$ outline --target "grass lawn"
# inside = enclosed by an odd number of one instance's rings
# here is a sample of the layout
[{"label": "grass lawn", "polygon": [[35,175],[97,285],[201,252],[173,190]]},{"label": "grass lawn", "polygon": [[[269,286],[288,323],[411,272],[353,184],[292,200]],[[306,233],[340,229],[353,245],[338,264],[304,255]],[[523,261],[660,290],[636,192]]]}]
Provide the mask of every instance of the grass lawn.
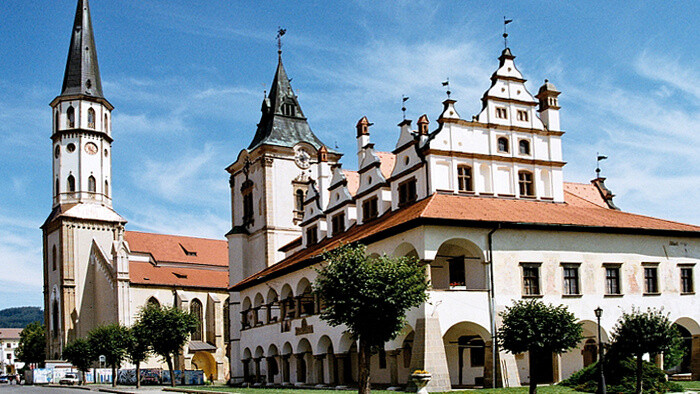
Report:
[{"label": "grass lawn", "polygon": [[687,390],[692,391],[700,391],[700,381],[678,381],[675,383],[679,383],[682,386]]},{"label": "grass lawn", "polygon": [[[308,390],[292,388],[280,389],[248,388],[233,388],[225,386],[193,386],[187,387],[179,386],[177,387],[205,390],[227,392],[231,392],[243,394],[301,394],[338,394],[344,392],[335,390]],[[465,390],[461,392],[467,393],[472,392],[475,394],[522,394],[528,392],[528,387],[520,387],[516,388],[492,389]],[[538,394],[559,394],[578,393],[570,388],[561,386],[538,386]],[[402,392],[397,392],[382,390],[372,390],[372,393],[383,394],[396,394]],[[349,394],[354,391],[348,391]]]}]

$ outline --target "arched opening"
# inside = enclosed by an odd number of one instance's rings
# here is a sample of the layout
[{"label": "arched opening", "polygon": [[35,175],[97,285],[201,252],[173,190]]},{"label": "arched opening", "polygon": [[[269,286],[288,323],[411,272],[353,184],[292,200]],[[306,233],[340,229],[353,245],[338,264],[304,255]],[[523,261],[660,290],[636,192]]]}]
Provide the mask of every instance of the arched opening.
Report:
[{"label": "arched opening", "polygon": [[264,358],[264,351],[262,347],[258,346],[255,351],[253,360],[254,364],[255,382],[260,383],[264,383],[266,375],[266,369],[263,368],[262,362]]},{"label": "arched opening", "polygon": [[241,315],[241,319],[242,329],[246,329],[251,327],[254,323],[254,315],[251,301],[249,297],[245,297],[242,303]]},{"label": "arched opening", "polygon": [[104,120],[103,129],[105,133],[109,133],[109,127],[108,116],[106,113],[104,116]]},{"label": "arched opening", "polygon": [[267,382],[270,383],[282,383],[279,375],[280,371],[278,360],[279,358],[279,353],[277,347],[273,344],[269,346],[265,360],[266,360]]},{"label": "arched opening", "polygon": [[192,334],[191,340],[196,341],[203,341],[203,324],[204,324],[202,303],[196,298],[191,301],[190,308],[190,313],[198,319],[197,328]]},{"label": "arched opening", "polygon": [[207,380],[211,382],[215,380],[218,375],[216,360],[214,358],[211,353],[204,351],[199,351],[194,354],[191,364],[193,369],[198,370],[202,370],[204,375],[205,380]]},{"label": "arched opening", "polygon": [[90,175],[88,178],[88,191],[91,193],[95,193],[96,191],[96,180],[94,176]]},{"label": "arched opening", "polygon": [[264,299],[261,293],[257,293],[254,299],[253,304],[255,319],[254,325],[259,326],[268,323],[266,313],[264,306]]},{"label": "arched opening", "polygon": [[350,334],[346,332],[342,336],[339,343],[336,356],[338,375],[338,380],[340,385],[350,384],[356,381],[358,350],[357,342],[355,340]]},{"label": "arched opening", "polygon": [[460,322],[449,328],[443,337],[451,384],[453,388],[461,387],[484,386],[485,380],[485,373],[490,373],[491,360],[486,360],[486,342],[490,342],[490,334],[485,328],[478,324],[471,322]]},{"label": "arched opening", "polygon": [[312,286],[307,278],[302,278],[297,285],[298,303],[299,303],[300,315],[301,316],[313,315],[315,312],[315,299],[312,293]]},{"label": "arched opening", "polygon": [[69,129],[75,128],[75,111],[74,107],[71,106],[67,109],[66,114],[66,120],[67,124],[66,124]]},{"label": "arched opening", "polygon": [[281,358],[282,360],[282,382],[291,382],[291,358],[293,354],[293,350],[291,345],[288,341],[283,345]]},{"label": "arched opening", "polygon": [[72,174],[68,176],[67,181],[68,188],[68,192],[75,192],[76,188],[75,182],[75,178]]},{"label": "arched opening", "polygon": [[296,378],[296,383],[305,383],[310,382],[310,372],[309,368],[312,364],[312,349],[309,341],[305,337],[299,341],[297,346],[295,354]]},{"label": "arched opening", "polygon": [[282,288],[280,295],[281,303],[282,301],[281,310],[282,320],[292,319],[297,316],[296,304],[290,284],[285,284]]},{"label": "arched opening", "polygon": [[411,243],[405,242],[398,245],[392,254],[394,256],[412,257],[418,259],[419,257],[418,253],[415,247]]},{"label": "arched opening", "polygon": [[281,314],[279,300],[277,292],[273,288],[269,288],[266,300],[267,306],[268,322],[273,323],[279,321],[281,318]]},{"label": "arched opening", "polygon": [[54,272],[57,268],[57,249],[55,245],[52,248],[52,269]]},{"label": "arched opening", "polygon": [[[597,323],[591,320],[584,320],[579,322],[583,330],[582,333],[583,339],[576,347],[565,353],[561,353],[559,365],[562,379],[566,379],[574,373],[598,360],[598,338],[597,334],[598,328]],[[601,329],[602,342],[606,343],[609,341],[607,333],[604,329]]]},{"label": "arched opening", "polygon": [[87,112],[87,116],[88,126],[90,128],[95,129],[95,124],[96,126],[95,119],[95,112],[93,108],[89,108]]},{"label": "arched opening", "polygon": [[146,305],[148,306],[152,305],[158,307],[162,306],[161,305],[159,301],[153,296],[151,296],[147,301]]},{"label": "arched opening", "polygon": [[52,327],[53,337],[57,339],[59,332],[60,329],[59,324],[59,309],[58,300],[54,299],[52,307]]},{"label": "arched opening", "polygon": [[683,353],[680,363],[676,366],[669,365],[667,369],[672,373],[677,374],[681,373],[686,374],[690,373],[693,380],[697,380],[697,377],[700,376],[700,325],[694,320],[690,318],[684,317],[677,320],[674,325],[678,330],[682,339],[681,346]]},{"label": "arched opening", "polygon": [[443,243],[438,250],[435,259],[430,263],[431,271],[431,283],[434,289],[446,289],[487,290],[485,265],[483,263],[483,253],[480,248],[470,241],[463,239],[451,239]]},{"label": "arched opening", "polygon": [[337,370],[334,350],[332,342],[328,336],[325,335],[320,338],[316,347],[316,355],[314,358],[314,371],[316,383],[322,384],[335,384],[336,382]]},{"label": "arched opening", "polygon": [[241,360],[243,367],[244,382],[248,382],[250,383],[253,379],[252,369],[252,365],[253,360],[252,353],[249,348],[245,348],[243,352],[243,357]]}]

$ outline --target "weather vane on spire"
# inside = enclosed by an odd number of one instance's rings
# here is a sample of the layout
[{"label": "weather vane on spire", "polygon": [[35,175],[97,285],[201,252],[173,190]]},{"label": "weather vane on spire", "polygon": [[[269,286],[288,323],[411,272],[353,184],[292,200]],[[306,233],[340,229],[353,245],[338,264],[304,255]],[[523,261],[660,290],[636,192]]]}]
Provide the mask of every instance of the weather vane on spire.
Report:
[{"label": "weather vane on spire", "polygon": [[282,50],[282,43],[281,39],[284,34],[285,36],[286,30],[287,29],[282,29],[282,28],[278,26],[278,30],[276,38],[278,42],[278,54],[280,54],[281,56]]},{"label": "weather vane on spire", "polygon": [[597,161],[596,172],[597,178],[600,178],[601,169],[600,168],[600,162],[608,158],[608,156],[597,153]]},{"label": "weather vane on spire", "polygon": [[406,107],[405,103],[409,100],[409,97],[407,96],[402,95],[402,104],[403,120],[406,120]]},{"label": "weather vane on spire", "polygon": [[447,88],[446,95],[447,93],[447,98],[450,99],[451,92],[450,88],[449,77],[445,80],[447,81],[442,82],[442,86]]},{"label": "weather vane on spire", "polygon": [[513,22],[513,19],[506,19],[506,16],[504,16],[504,34],[503,32],[504,44],[505,48],[508,48],[507,38],[508,36],[507,29],[507,25]]}]

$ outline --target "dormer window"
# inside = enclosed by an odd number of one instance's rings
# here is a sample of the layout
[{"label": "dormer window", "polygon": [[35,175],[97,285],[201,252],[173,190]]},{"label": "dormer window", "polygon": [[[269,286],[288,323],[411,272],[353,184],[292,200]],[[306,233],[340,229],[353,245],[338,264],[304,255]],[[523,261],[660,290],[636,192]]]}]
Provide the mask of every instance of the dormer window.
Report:
[{"label": "dormer window", "polygon": [[75,128],[75,112],[74,107],[71,106],[67,109],[66,114],[67,128]]},{"label": "dormer window", "polygon": [[378,197],[374,197],[366,200],[362,203],[363,221],[367,221],[378,217]]},{"label": "dormer window", "polygon": [[416,188],[416,179],[412,178],[399,184],[398,188],[399,196],[399,206],[402,206],[412,202],[417,199]]},{"label": "dormer window", "polygon": [[332,235],[334,236],[345,231],[345,214],[342,212],[338,214],[333,216],[331,220],[332,222]]},{"label": "dormer window", "polygon": [[519,189],[521,197],[535,197],[533,178],[533,174],[528,171],[521,171],[518,173],[519,181]]},{"label": "dormer window", "polygon": [[93,108],[89,108],[87,113],[88,127],[94,129],[95,127],[95,112]]},{"label": "dormer window", "polygon": [[316,226],[312,226],[306,230],[307,245],[312,245],[317,243],[318,241],[318,227]]},{"label": "dormer window", "polygon": [[190,256],[194,257],[197,256],[197,252],[195,251],[186,249],[182,244],[179,244],[181,248],[182,249],[186,256]]},{"label": "dormer window", "polygon": [[507,137],[499,137],[497,140],[497,148],[498,152],[503,153],[508,153],[509,151],[509,141]]},{"label": "dormer window", "polygon": [[473,186],[472,167],[465,165],[458,165],[458,186],[460,192],[470,192],[474,191]]},{"label": "dormer window", "polygon": [[527,140],[520,140],[519,143],[519,153],[522,155],[530,155],[530,142]]},{"label": "dormer window", "polygon": [[295,116],[295,106],[291,103],[285,103],[283,104],[282,105],[282,114],[286,116]]},{"label": "dormer window", "polygon": [[529,116],[527,111],[523,110],[518,110],[517,113],[517,120],[520,121],[525,121],[525,122],[529,121]]},{"label": "dormer window", "polygon": [[496,117],[500,119],[508,119],[507,114],[507,108],[503,107],[496,107],[495,112],[496,110]]}]

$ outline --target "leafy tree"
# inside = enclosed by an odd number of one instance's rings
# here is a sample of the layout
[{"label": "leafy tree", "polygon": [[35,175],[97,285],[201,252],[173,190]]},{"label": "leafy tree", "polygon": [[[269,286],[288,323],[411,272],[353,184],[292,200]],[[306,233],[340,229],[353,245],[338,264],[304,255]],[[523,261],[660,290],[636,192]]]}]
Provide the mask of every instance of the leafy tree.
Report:
[{"label": "leafy tree", "polygon": [[37,307],[14,307],[0,310],[0,327],[9,328],[24,328],[29,324],[36,321],[43,323],[44,316],[42,308]]},{"label": "leafy tree", "polygon": [[171,381],[171,386],[175,386],[175,377],[173,369],[173,357],[177,357],[191,333],[195,332],[199,323],[197,317],[176,307],[161,306],[154,304],[149,304],[140,311],[138,324],[143,326],[143,336],[154,353],[162,357],[166,362],[170,371]]},{"label": "leafy tree", "polygon": [[19,345],[16,351],[16,355],[19,360],[29,364],[35,363],[38,364],[43,364],[45,359],[46,345],[46,334],[44,325],[39,322],[34,322],[29,324],[21,331]]},{"label": "leafy tree", "polygon": [[635,393],[642,394],[642,356],[647,353],[654,355],[663,353],[671,349],[677,342],[680,335],[669,319],[667,314],[663,314],[661,310],[650,308],[644,313],[639,309],[632,308],[631,313],[623,313],[613,328],[611,339],[611,353],[623,356],[632,356],[636,358],[636,382]]},{"label": "leafy tree", "polygon": [[147,340],[147,336],[144,331],[145,329],[143,325],[139,321],[129,329],[129,340],[126,355],[128,360],[135,365],[136,371],[136,387],[140,388],[141,384],[140,377],[140,363],[144,361],[148,358],[150,351],[150,346]]},{"label": "leafy tree", "polygon": [[94,362],[93,352],[88,341],[88,340],[81,338],[69,343],[64,347],[62,357],[68,361],[82,372],[80,380],[83,385],[85,382],[85,375],[89,368],[93,360]]},{"label": "leafy tree", "polygon": [[95,360],[100,356],[105,356],[106,364],[112,368],[112,386],[116,388],[117,378],[117,370],[126,356],[126,351],[129,344],[129,335],[128,328],[117,324],[109,324],[111,325],[100,326],[90,331],[88,335],[88,341]]},{"label": "leafy tree", "polygon": [[498,345],[507,351],[514,354],[528,352],[530,376],[529,393],[533,394],[537,392],[535,353],[562,353],[576,346],[582,339],[582,328],[573,313],[568,311],[567,307],[563,305],[555,306],[546,304],[537,300],[530,300],[526,301],[520,300],[499,314],[502,318],[502,324],[497,336]]},{"label": "leafy tree", "polygon": [[318,270],[318,276],[314,284],[314,290],[320,297],[325,307],[320,316],[332,326],[345,325],[352,336],[359,341],[358,365],[359,369],[359,394],[370,393],[370,355],[382,348],[385,342],[395,338],[405,325],[405,316],[408,309],[419,306],[427,300],[427,280],[424,269],[413,259],[405,257],[392,258],[384,256],[371,260],[366,253],[366,246],[362,245],[353,246],[344,245],[323,255],[323,259],[327,264]]}]

